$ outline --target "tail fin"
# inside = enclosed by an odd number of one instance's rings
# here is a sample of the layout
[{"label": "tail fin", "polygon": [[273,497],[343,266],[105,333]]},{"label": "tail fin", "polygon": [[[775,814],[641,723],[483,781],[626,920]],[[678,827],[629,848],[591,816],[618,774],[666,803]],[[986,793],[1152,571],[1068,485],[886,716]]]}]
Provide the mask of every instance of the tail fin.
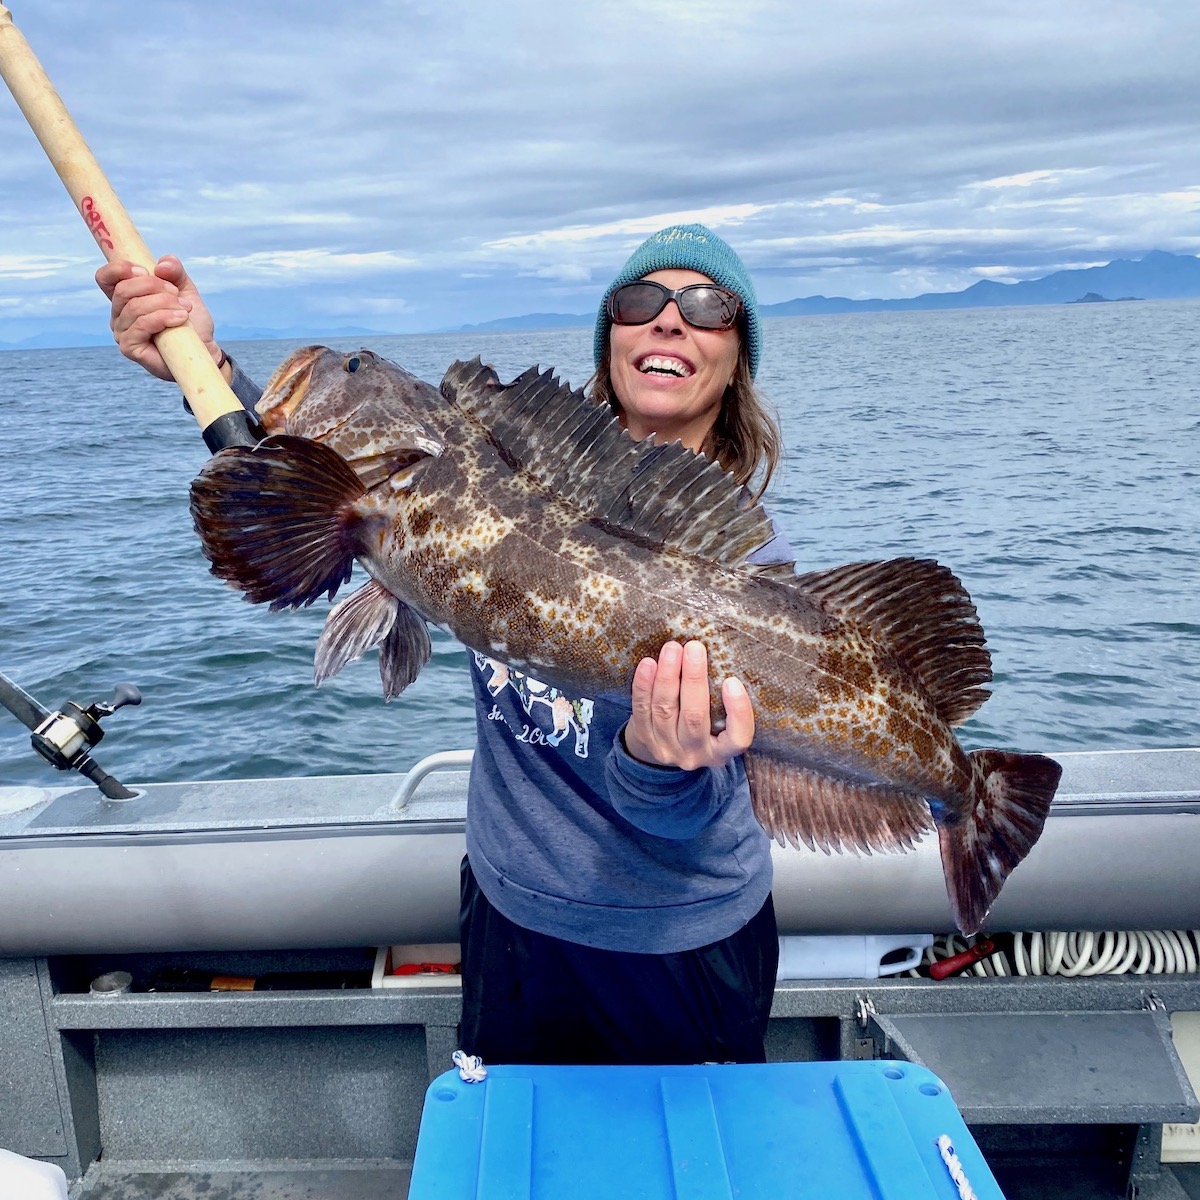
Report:
[{"label": "tail fin", "polygon": [[339,455],[315,441],[279,434],[261,441],[254,449],[239,447],[223,450],[207,462],[191,486],[191,508],[194,524],[214,574],[241,590],[252,603],[270,602],[271,610],[309,605],[324,592],[332,599],[339,586],[350,579],[355,549],[349,534],[344,509],[365,492],[362,483]]},{"label": "tail fin", "polygon": [[976,784],[968,812],[958,823],[938,825],[942,863],[952,911],[958,928],[965,934],[977,933],[1009,873],[1027,856],[1040,835],[1063,770],[1059,764],[1046,756],[981,749],[968,755],[976,767]]}]

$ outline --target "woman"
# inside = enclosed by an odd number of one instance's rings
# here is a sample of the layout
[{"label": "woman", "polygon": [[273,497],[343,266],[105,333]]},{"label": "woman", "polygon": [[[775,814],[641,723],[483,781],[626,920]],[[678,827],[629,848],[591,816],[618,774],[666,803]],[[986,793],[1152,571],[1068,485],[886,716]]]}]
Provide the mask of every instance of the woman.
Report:
[{"label": "woman", "polygon": [[[723,681],[724,729],[711,732],[707,655],[701,643],[670,643],[635,668],[631,706],[564,695],[479,654],[471,655],[477,710],[477,745],[469,789],[466,856],[462,866],[463,1048],[492,1062],[655,1063],[765,1060],[763,1039],[774,985],[778,945],[772,904],[770,842],[753,817],[741,756],[754,738],[752,702],[738,680]],[[744,486],[761,474],[764,487],[778,457],[779,435],[753,392],[762,334],[753,287],[742,262],[727,244],[700,225],[662,229],[636,250],[604,294],[596,324],[593,399],[609,404],[634,439],[676,440],[719,461]],[[171,376],[151,342],[154,334],[189,318],[245,404],[258,392],[217,346],[208,312],[177,260],[166,259],[152,276],[118,263],[102,268],[96,279],[113,301],[112,328],[123,353],[163,379]],[[758,561],[788,559],[778,538],[753,556]]]}]

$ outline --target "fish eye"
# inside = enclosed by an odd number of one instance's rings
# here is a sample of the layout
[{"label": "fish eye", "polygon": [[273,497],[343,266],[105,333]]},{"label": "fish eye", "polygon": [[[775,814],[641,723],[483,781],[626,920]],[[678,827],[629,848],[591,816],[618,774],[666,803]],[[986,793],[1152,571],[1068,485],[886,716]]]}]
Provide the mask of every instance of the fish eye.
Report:
[{"label": "fish eye", "polygon": [[359,369],[362,364],[362,360],[360,356],[356,355],[352,355],[344,361],[344,370],[349,373],[354,373]]}]

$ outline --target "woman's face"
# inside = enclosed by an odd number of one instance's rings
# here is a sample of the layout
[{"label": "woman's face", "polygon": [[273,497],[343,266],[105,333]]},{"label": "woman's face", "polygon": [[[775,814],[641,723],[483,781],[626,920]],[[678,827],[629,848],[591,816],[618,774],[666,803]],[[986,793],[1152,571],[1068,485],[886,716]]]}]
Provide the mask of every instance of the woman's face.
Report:
[{"label": "woman's face", "polygon": [[[739,335],[736,327],[726,330],[703,330],[684,322],[675,301],[670,301],[658,316],[644,325],[612,325],[610,332],[610,376],[624,426],[637,441],[656,433],[660,442],[677,440],[699,453],[719,414],[725,390],[734,377],[739,351]],[[643,277],[675,290],[689,284],[713,282],[706,276],[691,270],[671,269],[656,271]]]}]

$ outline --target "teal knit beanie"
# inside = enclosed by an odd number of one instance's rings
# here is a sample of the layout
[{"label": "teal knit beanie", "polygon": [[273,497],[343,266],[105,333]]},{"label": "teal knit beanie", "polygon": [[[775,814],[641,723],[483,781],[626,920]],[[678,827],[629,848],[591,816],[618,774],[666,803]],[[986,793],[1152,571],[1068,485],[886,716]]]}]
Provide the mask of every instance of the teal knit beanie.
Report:
[{"label": "teal knit beanie", "polygon": [[686,269],[699,272],[740,297],[745,313],[745,336],[751,375],[756,376],[761,352],[761,327],[754,287],[744,264],[729,245],[702,224],[670,226],[650,236],[634,252],[608,287],[601,300],[594,333],[594,361],[598,367],[608,343],[611,322],[607,310],[608,297],[619,287],[659,270]]}]

